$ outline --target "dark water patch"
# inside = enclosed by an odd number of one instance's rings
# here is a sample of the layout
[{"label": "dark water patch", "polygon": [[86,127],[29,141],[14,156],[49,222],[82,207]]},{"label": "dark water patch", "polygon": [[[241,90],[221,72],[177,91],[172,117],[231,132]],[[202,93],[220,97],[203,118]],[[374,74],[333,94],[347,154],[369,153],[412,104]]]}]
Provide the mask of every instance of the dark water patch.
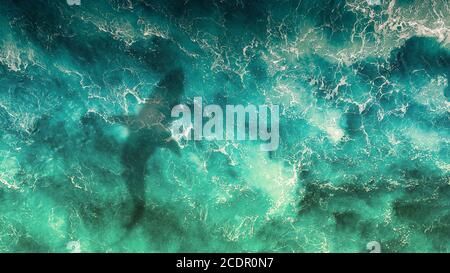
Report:
[{"label": "dark water patch", "polygon": [[356,213],[352,211],[346,211],[342,212],[334,212],[333,214],[336,224],[336,229],[339,231],[343,231],[341,230],[348,231],[354,231],[358,229],[358,225],[361,220],[360,216]]},{"label": "dark water patch", "polygon": [[434,38],[420,37],[412,37],[406,41],[404,45],[391,53],[390,61],[393,73],[397,72],[402,76],[409,76],[413,71],[423,69],[431,75],[445,74],[447,77],[450,70],[450,51],[443,48],[441,44]]},{"label": "dark water patch", "polygon": [[167,73],[172,68],[180,65],[179,58],[180,60],[180,55],[178,54],[179,50],[176,45],[171,41],[163,38],[155,37],[151,39],[150,43],[144,40],[134,43],[129,49],[131,56],[144,63],[146,67],[150,68],[152,72],[153,71],[160,73]]},{"label": "dark water patch", "polygon": [[415,3],[415,0],[397,0],[396,3],[399,6],[403,7],[407,6],[412,5]]}]

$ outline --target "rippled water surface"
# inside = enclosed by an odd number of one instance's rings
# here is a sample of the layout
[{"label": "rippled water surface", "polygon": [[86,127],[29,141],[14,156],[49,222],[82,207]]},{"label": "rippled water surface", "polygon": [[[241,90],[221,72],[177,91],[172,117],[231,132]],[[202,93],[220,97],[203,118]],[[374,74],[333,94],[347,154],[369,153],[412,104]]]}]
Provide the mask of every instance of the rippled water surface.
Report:
[{"label": "rippled water surface", "polygon": [[[149,0],[70,1],[62,0],[0,0],[0,252],[218,252],[262,251],[275,252],[367,252],[366,243],[379,241],[383,252],[450,252],[450,107],[450,3],[445,0],[280,0],[276,1],[216,0],[153,1]],[[261,152],[256,141],[189,141],[172,146],[163,144],[151,131],[135,130],[117,119],[142,113],[147,98],[161,98],[169,104],[182,103],[192,105],[193,97],[202,97],[205,104],[280,105],[280,147],[274,152]]]}]

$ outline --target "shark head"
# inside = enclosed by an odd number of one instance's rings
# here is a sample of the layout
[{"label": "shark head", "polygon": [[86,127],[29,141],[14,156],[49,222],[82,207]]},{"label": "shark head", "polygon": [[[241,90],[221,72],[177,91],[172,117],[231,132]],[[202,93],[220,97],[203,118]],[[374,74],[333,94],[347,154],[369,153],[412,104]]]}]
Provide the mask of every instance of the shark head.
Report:
[{"label": "shark head", "polygon": [[182,69],[177,68],[167,73],[160,81],[154,91],[154,95],[163,100],[168,102],[169,105],[172,106],[179,103],[184,90],[184,73]]}]

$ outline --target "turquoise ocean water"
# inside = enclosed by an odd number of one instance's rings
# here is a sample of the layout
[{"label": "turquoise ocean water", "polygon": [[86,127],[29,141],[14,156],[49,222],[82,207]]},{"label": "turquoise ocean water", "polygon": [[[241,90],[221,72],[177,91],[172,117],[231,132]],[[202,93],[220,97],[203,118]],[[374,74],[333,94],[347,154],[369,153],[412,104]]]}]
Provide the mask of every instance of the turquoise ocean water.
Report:
[{"label": "turquoise ocean water", "polygon": [[[275,1],[219,0],[158,1],[154,0],[81,0],[80,5],[64,0],[0,0],[0,252],[11,252],[367,252],[366,243],[378,241],[383,252],[450,252],[450,85],[450,3],[445,0],[279,0]],[[280,147],[274,152],[261,152],[257,141],[189,141],[181,143],[179,150],[161,147],[152,134],[134,132],[112,118],[137,115],[144,105],[144,99],[158,96],[191,105],[194,97],[202,97],[205,104],[275,104],[280,105]],[[177,90],[177,94],[166,94],[161,87]]]}]

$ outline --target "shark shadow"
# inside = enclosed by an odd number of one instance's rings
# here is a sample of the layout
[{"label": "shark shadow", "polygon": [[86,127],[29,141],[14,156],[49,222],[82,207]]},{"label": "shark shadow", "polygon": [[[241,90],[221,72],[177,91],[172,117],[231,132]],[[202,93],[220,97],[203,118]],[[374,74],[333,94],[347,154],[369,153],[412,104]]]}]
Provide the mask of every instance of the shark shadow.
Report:
[{"label": "shark shadow", "polygon": [[143,107],[136,116],[118,116],[110,118],[110,121],[121,124],[127,127],[129,131],[129,135],[123,147],[121,155],[121,159],[124,169],[122,175],[133,202],[133,210],[131,221],[127,224],[127,228],[131,228],[141,220],[144,214],[146,204],[145,197],[145,177],[147,173],[146,165],[148,160],[158,148],[167,148],[180,155],[178,143],[171,138],[169,127],[171,120],[170,116],[172,108],[180,102],[184,87],[184,72],[180,69],[176,69],[167,73],[158,84],[150,97],[146,99]]}]

